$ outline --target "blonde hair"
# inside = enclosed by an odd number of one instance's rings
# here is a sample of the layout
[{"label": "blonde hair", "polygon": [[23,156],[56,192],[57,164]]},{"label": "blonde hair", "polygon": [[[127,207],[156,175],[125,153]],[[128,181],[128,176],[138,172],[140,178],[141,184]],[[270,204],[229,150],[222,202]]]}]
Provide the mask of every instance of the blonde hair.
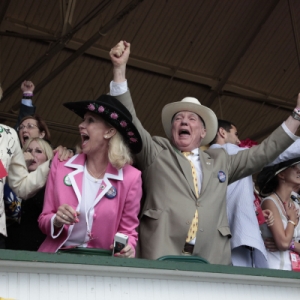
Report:
[{"label": "blonde hair", "polygon": [[31,138],[26,141],[22,149],[24,153],[26,151],[32,141],[36,141],[40,146],[42,150],[46,156],[48,160],[53,158],[53,151],[51,147],[48,142],[41,138],[37,138],[39,137],[35,138]]},{"label": "blonde hair", "polygon": [[123,168],[126,164],[132,164],[133,161],[131,153],[128,147],[124,141],[123,138],[119,132],[117,131],[115,135],[109,140],[108,153],[108,157],[110,162],[115,168],[119,169]]}]

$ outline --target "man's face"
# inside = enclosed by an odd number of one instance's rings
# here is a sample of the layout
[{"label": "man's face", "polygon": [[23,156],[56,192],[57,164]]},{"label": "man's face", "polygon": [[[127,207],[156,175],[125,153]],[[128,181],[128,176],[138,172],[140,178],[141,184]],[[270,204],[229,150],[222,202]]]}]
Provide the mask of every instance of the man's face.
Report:
[{"label": "man's face", "polygon": [[238,133],[236,127],[232,125],[232,126],[229,132],[225,131],[225,143],[229,143],[237,145],[241,144],[240,143],[240,141],[238,137]]},{"label": "man's face", "polygon": [[206,133],[206,129],[205,129],[203,124],[198,115],[192,112],[186,111],[181,111],[176,114],[173,118],[172,123],[172,142],[179,150],[184,151],[190,151],[200,146],[201,140],[205,137]]}]

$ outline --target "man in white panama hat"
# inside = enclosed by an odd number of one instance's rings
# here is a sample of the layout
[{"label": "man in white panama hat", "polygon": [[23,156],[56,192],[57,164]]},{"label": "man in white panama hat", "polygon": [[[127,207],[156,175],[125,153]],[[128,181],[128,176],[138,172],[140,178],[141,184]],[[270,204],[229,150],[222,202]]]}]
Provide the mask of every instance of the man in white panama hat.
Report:
[{"label": "man in white panama hat", "polygon": [[[125,73],[130,51],[130,44],[122,41],[110,50],[110,56],[114,66],[114,76],[110,86],[110,93],[125,105],[132,114],[134,123],[139,131],[143,141],[143,149],[136,157],[137,166],[142,170],[145,193],[145,202],[141,211],[137,257],[155,259],[165,255],[173,255],[188,254],[202,257],[215,264],[231,264],[229,239],[231,235],[226,214],[226,193],[228,184],[258,171],[265,165],[274,159],[297,138],[293,135],[300,124],[300,114],[289,118],[266,140],[256,147],[240,152],[230,157],[224,149],[210,149],[204,152],[199,147],[208,143],[215,137],[217,130],[217,118],[213,111],[203,105],[195,98],[187,97],[181,101],[167,104],[162,111],[162,121],[165,132],[168,139],[161,137],[151,137],[137,118],[128,88]],[[300,107],[300,96],[297,105]]]}]

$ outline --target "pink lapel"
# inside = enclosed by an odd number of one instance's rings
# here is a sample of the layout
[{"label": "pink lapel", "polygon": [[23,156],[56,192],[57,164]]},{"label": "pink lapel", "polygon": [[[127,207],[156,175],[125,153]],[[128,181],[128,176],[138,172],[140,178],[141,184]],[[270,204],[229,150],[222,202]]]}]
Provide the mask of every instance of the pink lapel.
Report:
[{"label": "pink lapel", "polygon": [[84,154],[80,154],[73,156],[70,160],[69,159],[65,165],[67,167],[74,168],[75,170],[67,175],[71,183],[77,197],[79,203],[81,202],[82,192],[82,187],[84,170],[84,166],[86,159],[86,155]]},{"label": "pink lapel", "polygon": [[107,168],[102,182],[102,187],[104,188],[99,189],[97,196],[95,200],[95,205],[100,201],[109,190],[111,187],[112,189],[112,185],[109,179],[122,180],[123,180],[123,169],[118,170],[109,163]]},{"label": "pink lapel", "polygon": [[[74,168],[75,170],[67,175],[76,194],[79,203],[81,202],[82,194],[83,177],[84,171],[84,167],[86,159],[86,154],[78,154],[71,158],[65,165],[67,167]],[[97,196],[95,200],[95,205],[100,201],[109,190],[112,186],[112,185],[109,179],[119,180],[123,180],[123,169],[118,170],[109,163],[104,176],[102,183],[102,188],[99,189]]]}]

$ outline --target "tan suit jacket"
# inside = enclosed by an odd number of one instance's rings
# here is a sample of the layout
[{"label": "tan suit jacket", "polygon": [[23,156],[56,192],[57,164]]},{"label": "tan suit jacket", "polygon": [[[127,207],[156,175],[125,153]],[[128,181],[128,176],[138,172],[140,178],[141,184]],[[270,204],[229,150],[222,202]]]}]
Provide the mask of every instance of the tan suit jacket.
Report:
[{"label": "tan suit jacket", "polygon": [[[142,171],[145,190],[145,202],[142,209],[139,231],[139,243],[137,253],[138,257],[150,259],[156,259],[165,255],[181,255],[188,230],[196,209],[198,210],[199,220],[196,242],[193,254],[202,257],[215,264],[231,264],[230,245],[230,240],[231,235],[227,219],[226,208],[226,197],[227,185],[237,180],[259,171],[265,165],[273,160],[294,141],[284,131],[281,126],[258,146],[239,152],[235,155],[229,156],[224,149],[209,149],[204,152],[199,149],[200,160],[203,176],[201,191],[198,200],[195,194],[189,161],[165,138],[159,137],[153,137],[145,130],[136,116],[130,94],[129,92],[117,97],[130,111],[143,140],[143,149],[137,156],[137,165]],[[223,171],[226,175],[226,182],[219,181],[218,171]]]}]

